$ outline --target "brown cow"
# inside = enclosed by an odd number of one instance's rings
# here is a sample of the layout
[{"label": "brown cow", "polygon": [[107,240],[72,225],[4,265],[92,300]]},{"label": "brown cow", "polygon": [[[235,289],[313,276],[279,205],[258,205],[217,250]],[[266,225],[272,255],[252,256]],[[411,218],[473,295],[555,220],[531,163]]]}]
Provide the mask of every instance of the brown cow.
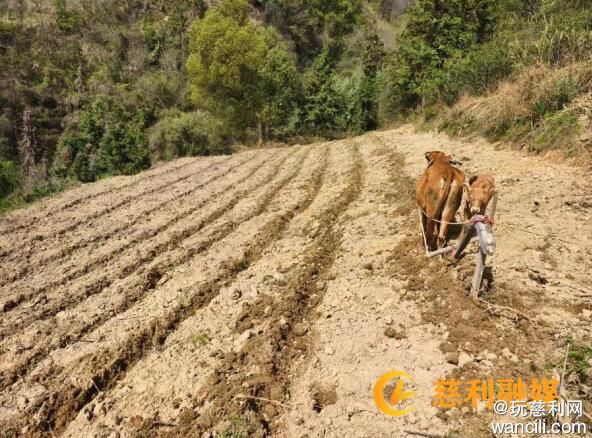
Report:
[{"label": "brown cow", "polygon": [[479,175],[470,177],[468,184],[464,183],[464,187],[467,191],[465,210],[466,219],[469,220],[472,216],[477,214],[481,215],[485,215],[486,210],[489,203],[495,193],[495,187],[494,178],[490,175]]},{"label": "brown cow", "polygon": [[425,153],[428,166],[418,181],[416,192],[416,200],[421,210],[422,226],[425,233],[428,249],[433,251],[437,247],[443,247],[447,241],[447,234],[449,223],[454,221],[455,215],[460,206],[462,199],[464,177],[464,172],[457,168],[452,166],[450,156],[440,151],[434,151]]}]

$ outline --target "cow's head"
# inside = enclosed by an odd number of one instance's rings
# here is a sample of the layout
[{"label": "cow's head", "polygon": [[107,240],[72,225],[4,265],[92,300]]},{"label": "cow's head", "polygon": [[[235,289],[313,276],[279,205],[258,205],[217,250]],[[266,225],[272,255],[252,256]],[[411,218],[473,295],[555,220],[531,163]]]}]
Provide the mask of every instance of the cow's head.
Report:
[{"label": "cow's head", "polygon": [[441,161],[446,163],[450,163],[451,157],[443,152],[439,151],[431,151],[425,153],[425,157],[428,162],[428,166],[435,162],[436,161]]},{"label": "cow's head", "polygon": [[493,178],[488,176],[480,178],[477,176],[472,176],[468,183],[464,182],[464,186],[466,193],[466,198],[467,206],[470,211],[471,216],[478,214],[484,215],[487,207],[495,192],[495,187],[493,182]]},{"label": "cow's head", "polygon": [[425,157],[428,162],[428,167],[436,161],[440,161],[448,164],[457,165],[462,165],[462,162],[453,158],[445,153],[440,151],[431,151],[425,153]]}]

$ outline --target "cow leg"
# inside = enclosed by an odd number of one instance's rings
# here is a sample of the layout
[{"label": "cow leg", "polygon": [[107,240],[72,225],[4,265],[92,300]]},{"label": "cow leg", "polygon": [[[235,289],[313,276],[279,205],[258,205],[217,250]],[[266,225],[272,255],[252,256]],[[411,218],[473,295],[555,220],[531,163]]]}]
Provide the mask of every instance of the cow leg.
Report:
[{"label": "cow leg", "polygon": [[427,219],[426,224],[426,237],[428,249],[430,251],[432,251],[436,249],[436,248],[437,225],[432,219]]},{"label": "cow leg", "polygon": [[455,216],[455,210],[448,205],[446,205],[444,210],[442,216],[440,227],[438,235],[438,248],[443,248],[447,243],[447,233],[449,226],[449,222],[454,222]]},{"label": "cow leg", "polygon": [[420,206],[419,211],[421,220],[421,224],[424,236],[425,236],[425,241],[426,242],[422,242],[422,246],[425,243],[425,246],[428,251],[430,251],[434,249],[435,240],[437,232],[435,229],[436,224],[429,216],[428,217]]},{"label": "cow leg", "polygon": [[462,185],[457,185],[455,181],[451,185],[451,191],[443,210],[441,220],[442,222],[438,236],[438,243],[440,248],[444,247],[447,243],[448,238],[447,233],[450,223],[454,223],[456,213],[460,206],[462,197]]},{"label": "cow leg", "polygon": [[447,241],[446,236],[448,225],[443,223],[442,225],[441,223],[440,231],[438,235],[438,243],[437,248],[441,248],[445,247]]}]

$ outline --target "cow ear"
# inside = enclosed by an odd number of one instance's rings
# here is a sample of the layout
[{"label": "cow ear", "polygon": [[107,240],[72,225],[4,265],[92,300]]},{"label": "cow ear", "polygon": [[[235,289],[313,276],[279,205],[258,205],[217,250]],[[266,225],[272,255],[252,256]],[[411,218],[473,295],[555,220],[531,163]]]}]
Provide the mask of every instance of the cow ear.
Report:
[{"label": "cow ear", "polygon": [[429,162],[432,160],[432,152],[426,152],[425,155],[426,160]]},{"label": "cow ear", "polygon": [[473,183],[478,177],[477,175],[472,175],[474,176],[471,176],[469,180],[469,184],[472,185]]},{"label": "cow ear", "polygon": [[463,183],[463,187],[469,194],[471,190],[471,188],[470,183],[465,182]]},{"label": "cow ear", "polygon": [[491,194],[495,194],[497,191],[496,192],[496,187],[494,186],[490,188],[490,192]]}]

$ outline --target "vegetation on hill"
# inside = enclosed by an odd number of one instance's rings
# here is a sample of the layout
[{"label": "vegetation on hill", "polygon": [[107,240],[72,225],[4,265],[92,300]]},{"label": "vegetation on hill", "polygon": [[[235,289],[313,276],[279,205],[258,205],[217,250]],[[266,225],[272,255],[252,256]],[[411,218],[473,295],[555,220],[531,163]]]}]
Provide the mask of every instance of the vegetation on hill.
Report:
[{"label": "vegetation on hill", "polygon": [[30,201],[78,182],[89,182],[108,175],[136,173],[157,161],[183,156],[231,153],[233,144],[272,140],[301,141],[316,137],[334,138],[354,134],[412,117],[455,134],[479,133],[494,139],[508,139],[539,153],[557,147],[570,154],[589,153],[589,142],[580,140],[583,132],[589,129],[592,70],[587,63],[592,53],[592,10],[585,0],[289,0],[224,0],[213,2],[202,0],[10,0],[0,5],[0,54],[4,62],[0,74],[0,210]]}]

